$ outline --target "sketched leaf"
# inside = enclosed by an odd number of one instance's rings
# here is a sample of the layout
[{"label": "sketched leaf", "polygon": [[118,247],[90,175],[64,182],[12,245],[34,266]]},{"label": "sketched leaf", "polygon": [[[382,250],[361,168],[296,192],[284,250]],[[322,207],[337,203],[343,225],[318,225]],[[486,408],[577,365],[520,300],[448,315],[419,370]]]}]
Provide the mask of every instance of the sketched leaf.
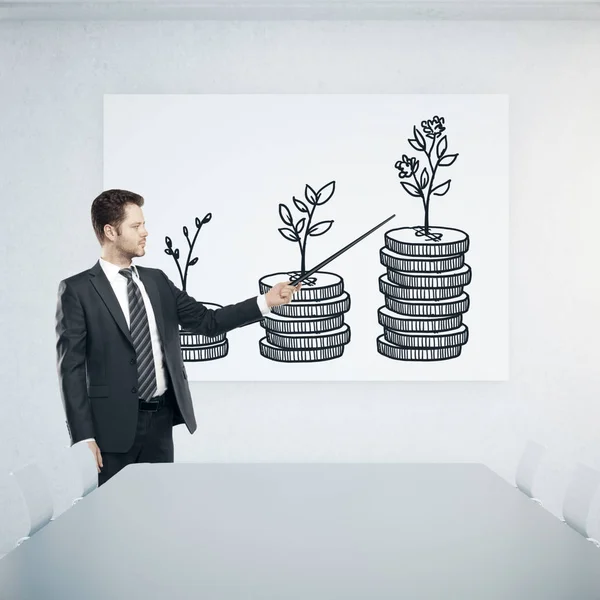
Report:
[{"label": "sketched leaf", "polygon": [[439,162],[439,166],[449,166],[453,164],[457,158],[459,154],[448,154],[441,158]]},{"label": "sketched leaf", "polygon": [[423,149],[416,140],[413,139],[409,139],[408,141],[409,143],[415,150],[422,151]]},{"label": "sketched leaf", "polygon": [[413,131],[415,139],[419,145],[418,149],[422,150],[426,148],[426,143],[424,137],[420,131],[416,126],[414,126]]},{"label": "sketched leaf", "polygon": [[175,258],[175,259],[179,259],[180,254],[179,253],[179,249],[175,249],[173,254]]},{"label": "sketched leaf", "polygon": [[196,257],[189,262],[189,266],[194,266],[198,261],[198,257]]},{"label": "sketched leaf", "polygon": [[450,187],[450,184],[451,180],[449,180],[432,189],[431,192],[434,195],[441,196],[445,195],[448,191]]},{"label": "sketched leaf", "polygon": [[317,193],[317,200],[316,204],[321,205],[325,204],[332,196],[335,190],[335,181],[331,181],[320,189]]},{"label": "sketched leaf", "polygon": [[442,136],[439,140],[436,147],[436,151],[437,157],[438,159],[442,157],[445,153],[447,149],[447,136]]},{"label": "sketched leaf", "polygon": [[421,197],[421,191],[415,185],[405,182],[401,182],[402,187],[406,190],[408,194],[414,197]]},{"label": "sketched leaf", "polygon": [[300,234],[304,228],[306,222],[306,218],[301,218],[296,225],[295,229],[297,234]]},{"label": "sketched leaf", "polygon": [[183,232],[186,238],[188,237],[188,228],[185,226],[183,226]]},{"label": "sketched leaf", "polygon": [[290,241],[296,242],[300,240],[299,239],[295,232],[291,229],[287,228],[279,228],[278,230],[284,238]]},{"label": "sketched leaf", "polygon": [[201,223],[198,217],[196,217],[195,220],[195,224],[198,229],[201,227]]},{"label": "sketched leaf", "polygon": [[300,200],[294,197],[293,201],[296,207],[300,212],[307,213],[309,212],[309,210],[305,204]]},{"label": "sketched leaf", "polygon": [[427,169],[425,168],[421,174],[420,181],[421,188],[423,189],[428,185],[429,181],[429,175]]},{"label": "sketched leaf", "polygon": [[279,207],[279,213],[280,217],[285,224],[291,226],[293,226],[293,219],[290,211],[286,205],[280,202]]},{"label": "sketched leaf", "polygon": [[323,235],[325,233],[330,229],[334,221],[332,220],[326,220],[328,221],[323,221],[316,224],[310,227],[308,231],[308,235],[315,236]]},{"label": "sketched leaf", "polygon": [[172,248],[172,241],[170,237],[166,236],[165,238],[165,242],[168,248]]},{"label": "sketched leaf", "polygon": [[203,224],[207,224],[212,218],[212,213],[207,213],[207,215],[203,218],[202,223]]},{"label": "sketched leaf", "polygon": [[311,186],[307,184],[305,188],[305,197],[307,201],[311,204],[316,204],[317,199],[317,195],[315,191],[311,188]]},{"label": "sketched leaf", "polygon": [[167,255],[172,255],[173,253],[171,249],[168,248],[164,250]]}]

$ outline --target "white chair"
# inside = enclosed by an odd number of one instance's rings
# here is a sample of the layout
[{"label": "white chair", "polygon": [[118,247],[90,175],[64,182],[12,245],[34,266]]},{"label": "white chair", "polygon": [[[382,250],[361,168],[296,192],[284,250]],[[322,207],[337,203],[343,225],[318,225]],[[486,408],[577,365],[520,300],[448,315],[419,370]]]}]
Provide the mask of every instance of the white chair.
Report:
[{"label": "white chair", "polygon": [[13,525],[16,514],[10,514],[15,512],[19,514],[25,514],[27,510],[21,494],[14,480],[8,472],[0,474],[0,496],[8,503],[8,509],[0,511],[0,559],[7,555],[10,551],[16,547],[17,540],[19,539],[19,534],[15,529]]},{"label": "white chair", "polygon": [[533,484],[541,462],[547,450],[546,446],[529,439],[522,454],[518,464],[515,476],[516,487],[525,494],[533,501],[542,506],[542,501],[535,497],[533,491]]},{"label": "white chair", "polygon": [[68,451],[69,455],[75,466],[81,482],[81,495],[73,500],[73,505],[80,501],[91,492],[95,490],[98,486],[98,472],[96,462],[94,457],[86,443],[82,444],[74,444]]},{"label": "white chair", "polygon": [[573,472],[571,480],[565,494],[562,510],[563,516],[562,521],[600,548],[600,541],[591,538],[587,529],[587,524],[591,505],[600,484],[600,472],[584,464],[577,464]]},{"label": "white chair", "polygon": [[54,504],[52,495],[44,475],[37,464],[31,463],[11,473],[15,480],[26,504],[30,523],[29,530],[26,535],[20,538],[17,542],[17,546],[41,529],[52,520],[54,512]]}]

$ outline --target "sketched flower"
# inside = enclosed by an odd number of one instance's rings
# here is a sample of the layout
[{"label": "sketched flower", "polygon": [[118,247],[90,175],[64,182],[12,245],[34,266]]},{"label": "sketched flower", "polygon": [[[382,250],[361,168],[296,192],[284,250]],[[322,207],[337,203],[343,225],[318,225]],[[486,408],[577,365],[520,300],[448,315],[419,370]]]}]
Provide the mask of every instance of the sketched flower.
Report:
[{"label": "sketched flower", "polygon": [[432,120],[422,121],[421,125],[427,137],[434,139],[439,136],[445,131],[444,122],[444,117],[434,116]]},{"label": "sketched flower", "polygon": [[418,171],[419,161],[414,157],[409,158],[407,155],[403,155],[401,160],[396,162],[395,167],[399,172],[398,174],[399,178],[410,178]]}]

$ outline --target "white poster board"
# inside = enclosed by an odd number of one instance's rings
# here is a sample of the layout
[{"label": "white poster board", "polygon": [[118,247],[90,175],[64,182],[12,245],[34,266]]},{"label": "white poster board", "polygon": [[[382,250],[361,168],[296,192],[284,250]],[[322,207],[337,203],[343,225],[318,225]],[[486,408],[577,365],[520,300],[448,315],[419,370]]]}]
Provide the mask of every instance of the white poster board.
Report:
[{"label": "white poster board", "polygon": [[[237,329],[216,340],[181,333],[188,378],[200,381],[304,381],[501,380],[508,379],[508,97],[501,95],[106,95],[104,109],[104,189],[124,188],[145,196],[143,209],[149,234],[146,256],[136,264],[160,268],[181,289],[187,262],[199,259],[187,268],[186,291],[200,302],[229,305],[265,291],[269,285],[311,268],[394,213],[395,218],[335,260],[310,280],[292,302],[260,323]],[[166,236],[179,252],[178,262],[167,252]]]}]

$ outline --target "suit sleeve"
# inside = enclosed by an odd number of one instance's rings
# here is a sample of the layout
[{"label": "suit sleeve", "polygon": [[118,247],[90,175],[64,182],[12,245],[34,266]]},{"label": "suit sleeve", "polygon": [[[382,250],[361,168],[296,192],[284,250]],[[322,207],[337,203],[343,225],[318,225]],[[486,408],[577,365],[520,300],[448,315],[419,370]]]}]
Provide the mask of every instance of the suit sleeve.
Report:
[{"label": "suit sleeve", "polygon": [[257,297],[257,303],[262,315],[264,316],[268,315],[271,311],[270,307],[268,305],[266,298],[266,294],[264,294]]},{"label": "suit sleeve", "polygon": [[56,314],[57,358],[57,369],[62,399],[72,444],[85,439],[95,437],[91,408],[88,397],[87,391],[85,365],[86,351],[86,328],[84,312],[80,302],[75,294],[63,280],[59,285]]},{"label": "suit sleeve", "polygon": [[259,306],[256,296],[235,304],[231,304],[218,309],[209,309],[189,295],[175,286],[161,270],[161,272],[176,302],[178,323],[185,329],[194,333],[212,337],[261,320],[263,315]]}]

